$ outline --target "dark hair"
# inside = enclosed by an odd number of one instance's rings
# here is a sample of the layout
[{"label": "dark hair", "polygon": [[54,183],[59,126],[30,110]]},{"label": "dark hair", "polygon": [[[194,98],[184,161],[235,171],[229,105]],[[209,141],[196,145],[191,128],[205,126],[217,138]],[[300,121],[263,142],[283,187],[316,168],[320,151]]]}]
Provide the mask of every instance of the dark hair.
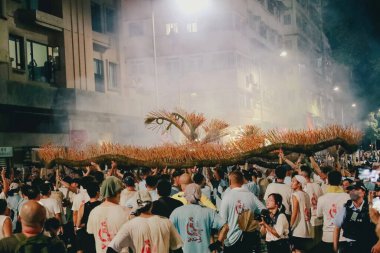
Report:
[{"label": "dark hair", "polygon": [[39,192],[38,188],[34,186],[24,185],[21,188],[21,190],[22,194],[26,196],[29,200],[32,200],[37,198],[39,194]]},{"label": "dark hair", "polygon": [[275,170],[275,174],[277,178],[283,180],[286,176],[286,172],[287,170],[285,166],[281,165],[282,166],[278,166]]},{"label": "dark hair", "polygon": [[269,195],[268,198],[272,196],[273,196],[275,203],[279,208],[282,206],[282,200],[283,200],[281,195],[277,193],[273,193]]},{"label": "dark hair", "polygon": [[172,175],[172,178],[178,177],[182,175],[183,173],[184,175],[184,171],[177,169],[179,170],[174,171]]},{"label": "dark hair", "polygon": [[252,176],[250,172],[246,170],[244,170],[242,171],[244,179],[246,179],[248,181],[252,181]]},{"label": "dark hair", "polygon": [[104,173],[100,171],[94,171],[89,174],[95,178],[93,179],[97,182],[95,183],[98,183],[100,186],[104,180],[105,176],[104,178]]},{"label": "dark hair", "polygon": [[326,174],[326,175],[330,172],[334,170],[331,166],[322,166],[320,169],[322,173]]},{"label": "dark hair", "polygon": [[346,181],[350,183],[351,185],[353,182],[354,181],[349,178],[344,178],[346,179],[342,180],[342,182]]},{"label": "dark hair", "polygon": [[157,186],[158,180],[159,179],[155,176],[149,176],[145,179],[146,181],[146,185],[150,187],[154,187],[153,188]]},{"label": "dark hair", "polygon": [[93,182],[95,182],[95,178],[91,176],[87,176],[83,177],[80,181],[81,181],[81,186],[85,189],[87,189],[89,184]]},{"label": "dark hair", "polygon": [[60,222],[57,218],[54,217],[47,219],[45,222],[44,226],[45,230],[50,231],[54,230],[58,230],[61,225]]},{"label": "dark hair", "polygon": [[194,175],[193,178],[194,183],[198,184],[199,185],[202,183],[205,178],[201,173],[198,173]]},{"label": "dark hair", "polygon": [[7,207],[7,201],[4,199],[0,199],[0,213],[2,216],[5,212]]},{"label": "dark hair", "polygon": [[217,175],[218,173],[219,177],[223,178],[224,176],[224,172],[222,168],[221,167],[217,167],[213,170],[216,172]]},{"label": "dark hair", "polygon": [[157,192],[159,196],[166,197],[170,196],[171,192],[171,183],[166,180],[160,180],[157,185]]},{"label": "dark hair", "polygon": [[235,178],[233,179],[237,182],[235,183],[242,184],[244,183],[244,178],[242,172],[239,171],[239,170],[235,170],[231,172],[230,172],[229,176]]},{"label": "dark hair", "polygon": [[73,178],[71,183],[75,183],[79,186],[77,187],[81,186],[81,180],[78,178]]},{"label": "dark hair", "polygon": [[39,186],[45,183],[44,182],[41,178],[36,178],[32,180],[34,181],[31,182],[32,186],[33,186],[37,188],[41,187]]},{"label": "dark hair", "polygon": [[49,194],[50,191],[51,193],[51,188],[49,183],[43,183],[45,184],[41,184],[39,187],[40,193],[41,195],[45,195],[45,196]]},{"label": "dark hair", "polygon": [[87,185],[87,192],[90,198],[95,198],[98,192],[100,191],[99,186],[96,182],[89,182]]},{"label": "dark hair", "polygon": [[135,186],[135,182],[133,178],[129,176],[125,178],[124,177],[124,181],[123,179],[125,185],[130,187]]},{"label": "dark hair", "polygon": [[66,176],[61,180],[63,181],[70,184],[74,181],[73,180],[70,176]]},{"label": "dark hair", "polygon": [[140,174],[143,175],[149,175],[151,173],[151,169],[144,167],[142,169],[141,167]]},{"label": "dark hair", "polygon": [[335,170],[334,170],[328,173],[328,183],[331,185],[335,186],[339,186],[341,182],[342,178],[342,177],[341,173]]},{"label": "dark hair", "polygon": [[302,165],[300,169],[301,169],[301,171],[306,173],[306,174],[305,176],[309,178],[311,178],[312,171],[310,167],[306,165]]}]

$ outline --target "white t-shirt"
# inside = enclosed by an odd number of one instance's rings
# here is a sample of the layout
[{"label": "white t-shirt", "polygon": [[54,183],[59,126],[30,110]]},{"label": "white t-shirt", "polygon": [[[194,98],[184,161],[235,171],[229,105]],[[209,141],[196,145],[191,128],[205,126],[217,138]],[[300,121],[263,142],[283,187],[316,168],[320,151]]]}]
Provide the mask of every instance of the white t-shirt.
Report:
[{"label": "white t-shirt", "polygon": [[89,195],[88,194],[86,189],[82,188],[81,188],[79,193],[74,196],[72,208],[71,210],[74,211],[78,211],[82,205],[89,201],[90,199]]},{"label": "white t-shirt", "polygon": [[[124,189],[121,193],[120,198],[120,202],[118,203],[122,206],[127,206],[127,204],[129,200],[134,199],[134,197],[137,192],[138,191],[129,191],[128,189]],[[128,206],[128,207],[132,208],[132,206]]]},{"label": "white t-shirt", "polygon": [[304,191],[308,194],[310,199],[311,213],[311,218],[310,223],[311,221],[312,226],[316,226],[321,225],[316,218],[317,204],[313,204],[313,201],[318,202],[318,198],[323,195],[322,189],[321,188],[319,184],[315,183],[307,183],[304,189]]},{"label": "white t-shirt", "polygon": [[[323,233],[322,240],[323,242],[332,243],[333,241],[333,234],[335,225],[334,224],[334,219],[336,215],[344,206],[344,205],[350,198],[348,194],[343,192],[341,193],[327,193],[318,199],[317,212],[317,217],[323,217]],[[343,241],[346,239],[341,236],[340,240]]]},{"label": "white t-shirt", "polygon": [[61,208],[62,208],[58,200],[54,199],[50,197],[48,198],[41,198],[39,201],[40,204],[44,206],[47,210],[47,218],[50,218],[55,217],[55,214],[60,214],[61,212]]},{"label": "white t-shirt", "polygon": [[288,238],[289,230],[289,224],[286,216],[282,213],[278,216],[276,224],[273,227],[276,231],[279,236],[280,234],[280,238],[279,238],[275,236],[267,230],[266,236],[266,240],[267,242],[281,240],[279,239],[284,239]]},{"label": "white t-shirt", "polygon": [[285,209],[285,213],[289,215],[291,214],[290,210],[291,202],[291,198],[292,192],[291,188],[287,184],[279,183],[270,183],[268,186],[264,195],[264,199],[265,201],[267,200],[269,195],[273,193],[276,193],[281,195],[283,200],[282,201],[283,206],[284,204]]},{"label": "white t-shirt", "polygon": [[0,239],[2,239],[6,236],[3,234],[3,231],[4,223],[6,219],[10,219],[10,217],[5,215],[0,215]]},{"label": "white t-shirt", "polygon": [[175,250],[182,246],[182,242],[180,236],[169,219],[154,215],[148,218],[136,217],[124,224],[112,241],[108,246],[119,252],[124,248],[131,247],[133,252],[149,252],[154,253],[169,252],[169,249]]},{"label": "white t-shirt", "polygon": [[297,191],[292,194],[292,196],[295,196],[298,201],[299,205],[299,206],[298,210],[294,210],[294,206],[292,206],[292,212],[298,212],[298,214],[295,222],[292,228],[293,230],[293,236],[303,238],[311,238],[311,231],[312,233],[310,220],[311,216],[310,205],[310,200],[309,195],[305,192],[301,191]]},{"label": "white t-shirt", "polygon": [[150,196],[151,194],[152,201],[155,201],[159,199],[159,196],[156,190],[149,190]]},{"label": "white t-shirt", "polygon": [[[105,253],[108,245],[112,240],[120,229],[124,223],[126,223],[128,219],[129,213],[124,207],[114,204],[104,203],[94,208],[91,212],[88,219],[87,228],[87,232],[94,235],[97,253]],[[133,228],[136,229],[138,226]]]}]

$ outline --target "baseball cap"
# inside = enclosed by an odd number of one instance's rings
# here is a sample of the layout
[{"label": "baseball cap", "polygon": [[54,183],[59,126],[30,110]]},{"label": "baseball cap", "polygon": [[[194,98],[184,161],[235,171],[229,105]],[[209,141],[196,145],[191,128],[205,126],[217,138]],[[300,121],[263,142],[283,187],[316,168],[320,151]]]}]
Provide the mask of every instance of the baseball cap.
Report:
[{"label": "baseball cap", "polygon": [[361,189],[367,192],[368,191],[367,189],[362,182],[357,182],[355,183],[354,183],[346,188],[349,190],[357,189]]}]

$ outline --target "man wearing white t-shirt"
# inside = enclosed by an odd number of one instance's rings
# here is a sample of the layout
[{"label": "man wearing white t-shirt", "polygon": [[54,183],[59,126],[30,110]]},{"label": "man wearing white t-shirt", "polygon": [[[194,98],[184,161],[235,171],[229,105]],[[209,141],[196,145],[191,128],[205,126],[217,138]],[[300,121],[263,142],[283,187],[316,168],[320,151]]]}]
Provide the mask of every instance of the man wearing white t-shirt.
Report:
[{"label": "man wearing white t-shirt", "polygon": [[224,253],[230,253],[240,252],[238,253],[252,252],[254,248],[258,246],[255,243],[255,240],[258,244],[260,240],[257,240],[255,232],[246,232],[243,238],[243,232],[238,225],[238,216],[243,212],[249,210],[253,213],[259,214],[265,207],[255,195],[242,187],[244,182],[243,175],[240,171],[232,171],[229,176],[231,190],[223,196],[221,204],[220,214],[224,220],[228,223],[229,229],[226,240],[224,242],[225,246]]},{"label": "man wearing white t-shirt", "polygon": [[88,234],[93,234],[95,239],[96,249],[96,253],[105,253],[107,249],[108,245],[116,235],[122,226],[128,219],[129,213],[126,208],[119,205],[120,199],[120,194],[123,188],[121,180],[113,176],[108,176],[103,182],[100,191],[101,196],[105,198],[105,201],[101,204],[93,209],[90,213],[87,224],[87,230]]},{"label": "man wearing white t-shirt", "polygon": [[62,221],[61,216],[62,208],[61,203],[60,203],[55,199],[51,197],[51,191],[50,184],[46,183],[45,183],[41,185],[40,186],[41,199],[39,200],[40,204],[44,206],[47,210],[46,215],[47,213],[47,218],[51,218],[53,217],[57,218],[61,223]]},{"label": "man wearing white t-shirt", "polygon": [[137,192],[133,200],[134,212],[137,217],[132,219],[123,225],[108,246],[107,253],[111,253],[120,252],[124,249],[131,248],[133,252],[143,252],[141,253],[155,252],[159,253],[172,251],[173,252],[182,252],[182,242],[180,236],[169,219],[156,215],[151,214],[152,204],[152,199],[148,191],[143,190]]},{"label": "man wearing white t-shirt", "polygon": [[[317,217],[323,217],[323,230],[322,241],[318,247],[318,252],[333,253],[333,243],[334,223],[334,219],[337,213],[343,208],[345,204],[350,198],[348,194],[344,192],[342,188],[339,186],[342,178],[341,173],[337,171],[331,171],[328,175],[329,186],[327,189],[327,193],[318,199],[317,210]],[[344,241],[341,235],[340,241]]]},{"label": "man wearing white t-shirt", "polygon": [[291,200],[292,192],[290,186],[284,183],[284,179],[286,175],[288,168],[287,170],[288,165],[284,165],[280,166],[275,169],[276,181],[272,183],[269,184],[264,195],[264,200],[266,201],[267,200],[269,195],[273,193],[277,193],[281,195],[282,197],[282,204],[284,205],[285,209],[285,214],[289,217],[290,217],[291,211],[290,212]]}]

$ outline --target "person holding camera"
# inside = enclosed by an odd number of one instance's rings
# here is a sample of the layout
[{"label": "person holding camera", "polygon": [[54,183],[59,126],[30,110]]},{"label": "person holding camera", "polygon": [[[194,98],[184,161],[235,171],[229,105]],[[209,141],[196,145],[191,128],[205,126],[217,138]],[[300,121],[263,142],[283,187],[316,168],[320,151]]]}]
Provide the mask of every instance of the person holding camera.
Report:
[{"label": "person holding camera", "polygon": [[260,232],[266,235],[266,241],[268,253],[290,253],[290,247],[288,238],[289,230],[289,224],[285,214],[284,213],[284,208],[282,204],[282,195],[275,193],[273,193],[268,196],[266,203],[266,207],[269,209],[266,212],[262,211],[262,220],[260,223]]}]

